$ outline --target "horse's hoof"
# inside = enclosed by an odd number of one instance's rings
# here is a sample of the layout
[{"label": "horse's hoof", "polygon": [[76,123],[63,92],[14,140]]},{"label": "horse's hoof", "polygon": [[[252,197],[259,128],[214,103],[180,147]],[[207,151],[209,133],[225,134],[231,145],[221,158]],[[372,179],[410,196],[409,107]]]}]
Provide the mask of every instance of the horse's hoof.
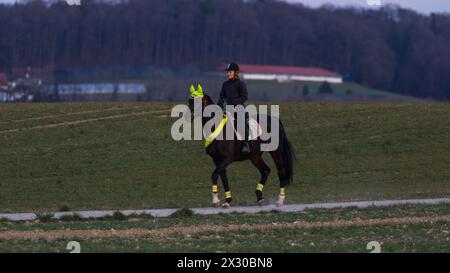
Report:
[{"label": "horse's hoof", "polygon": [[285,204],[285,196],[280,195],[276,205],[278,207],[283,207]]},{"label": "horse's hoof", "polygon": [[229,209],[231,205],[229,205],[231,204],[227,202],[222,204],[222,208],[227,209]]},{"label": "horse's hoof", "polygon": [[212,203],[212,205],[215,209],[216,208],[220,207],[220,203]]},{"label": "horse's hoof", "polygon": [[262,200],[257,201],[257,203],[259,206],[263,206],[268,205],[268,202],[264,199],[260,199]]}]

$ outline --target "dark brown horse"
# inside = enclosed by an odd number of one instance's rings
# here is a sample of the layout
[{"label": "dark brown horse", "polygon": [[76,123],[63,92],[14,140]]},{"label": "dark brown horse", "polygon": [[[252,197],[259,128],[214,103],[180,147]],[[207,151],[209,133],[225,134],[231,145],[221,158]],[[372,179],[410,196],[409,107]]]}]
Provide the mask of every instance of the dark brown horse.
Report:
[{"label": "dark brown horse", "polygon": [[[218,179],[220,175],[225,192],[226,203],[222,204],[225,208],[229,207],[232,200],[232,197],[227,176],[226,169],[232,162],[237,161],[250,160],[254,166],[258,169],[261,175],[261,179],[256,188],[256,196],[258,204],[262,205],[266,203],[263,196],[263,189],[271,170],[262,159],[261,143],[266,143],[259,138],[255,140],[251,140],[250,153],[246,154],[241,154],[243,142],[235,138],[234,140],[226,140],[225,137],[221,140],[217,139],[208,145],[206,149],[207,154],[211,156],[216,166],[212,174],[212,191],[213,199],[212,204],[215,208],[220,206],[220,200],[218,196]],[[278,148],[270,153],[275,163],[277,169],[280,182],[280,191],[279,198],[277,202],[277,206],[283,206],[285,201],[285,188],[293,181],[293,164],[295,157],[293,148],[287,137],[281,122],[282,121],[278,120],[279,124],[279,143]],[[212,117],[203,117],[203,109],[209,105],[214,105],[213,100],[207,95],[202,92],[200,97],[191,92],[191,96],[189,100],[189,107],[194,119],[194,98],[201,99],[201,105],[202,121],[203,127]],[[271,130],[271,119],[268,115],[267,130]],[[224,126],[222,134],[226,135],[227,126]]]}]

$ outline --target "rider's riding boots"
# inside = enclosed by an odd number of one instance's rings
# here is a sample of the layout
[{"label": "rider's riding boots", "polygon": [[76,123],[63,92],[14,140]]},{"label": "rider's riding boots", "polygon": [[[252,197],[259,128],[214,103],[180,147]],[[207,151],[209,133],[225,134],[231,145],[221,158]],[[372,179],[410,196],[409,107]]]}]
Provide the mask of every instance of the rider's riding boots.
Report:
[{"label": "rider's riding boots", "polygon": [[245,132],[243,145],[242,149],[242,153],[244,154],[248,154],[250,153],[249,138],[249,122],[248,113],[245,113]]}]

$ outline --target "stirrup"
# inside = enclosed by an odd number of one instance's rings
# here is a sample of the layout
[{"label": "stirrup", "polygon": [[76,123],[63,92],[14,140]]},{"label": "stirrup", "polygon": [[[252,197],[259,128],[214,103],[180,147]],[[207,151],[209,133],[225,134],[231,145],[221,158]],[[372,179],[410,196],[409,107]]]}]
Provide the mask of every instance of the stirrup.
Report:
[{"label": "stirrup", "polygon": [[251,151],[250,147],[248,142],[244,142],[243,145],[241,152],[245,154],[249,154]]}]

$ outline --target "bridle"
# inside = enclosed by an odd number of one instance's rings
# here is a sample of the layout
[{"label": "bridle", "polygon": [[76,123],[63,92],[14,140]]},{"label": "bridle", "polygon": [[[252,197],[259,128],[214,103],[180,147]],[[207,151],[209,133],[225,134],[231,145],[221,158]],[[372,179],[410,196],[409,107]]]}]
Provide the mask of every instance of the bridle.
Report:
[{"label": "bridle", "polygon": [[[203,96],[202,98],[201,96],[202,102],[202,112],[205,107],[206,109],[207,104],[207,100],[205,96]],[[192,116],[195,117],[195,108],[193,109],[194,111],[192,112]],[[189,98],[195,100],[196,97],[191,97]]]}]

